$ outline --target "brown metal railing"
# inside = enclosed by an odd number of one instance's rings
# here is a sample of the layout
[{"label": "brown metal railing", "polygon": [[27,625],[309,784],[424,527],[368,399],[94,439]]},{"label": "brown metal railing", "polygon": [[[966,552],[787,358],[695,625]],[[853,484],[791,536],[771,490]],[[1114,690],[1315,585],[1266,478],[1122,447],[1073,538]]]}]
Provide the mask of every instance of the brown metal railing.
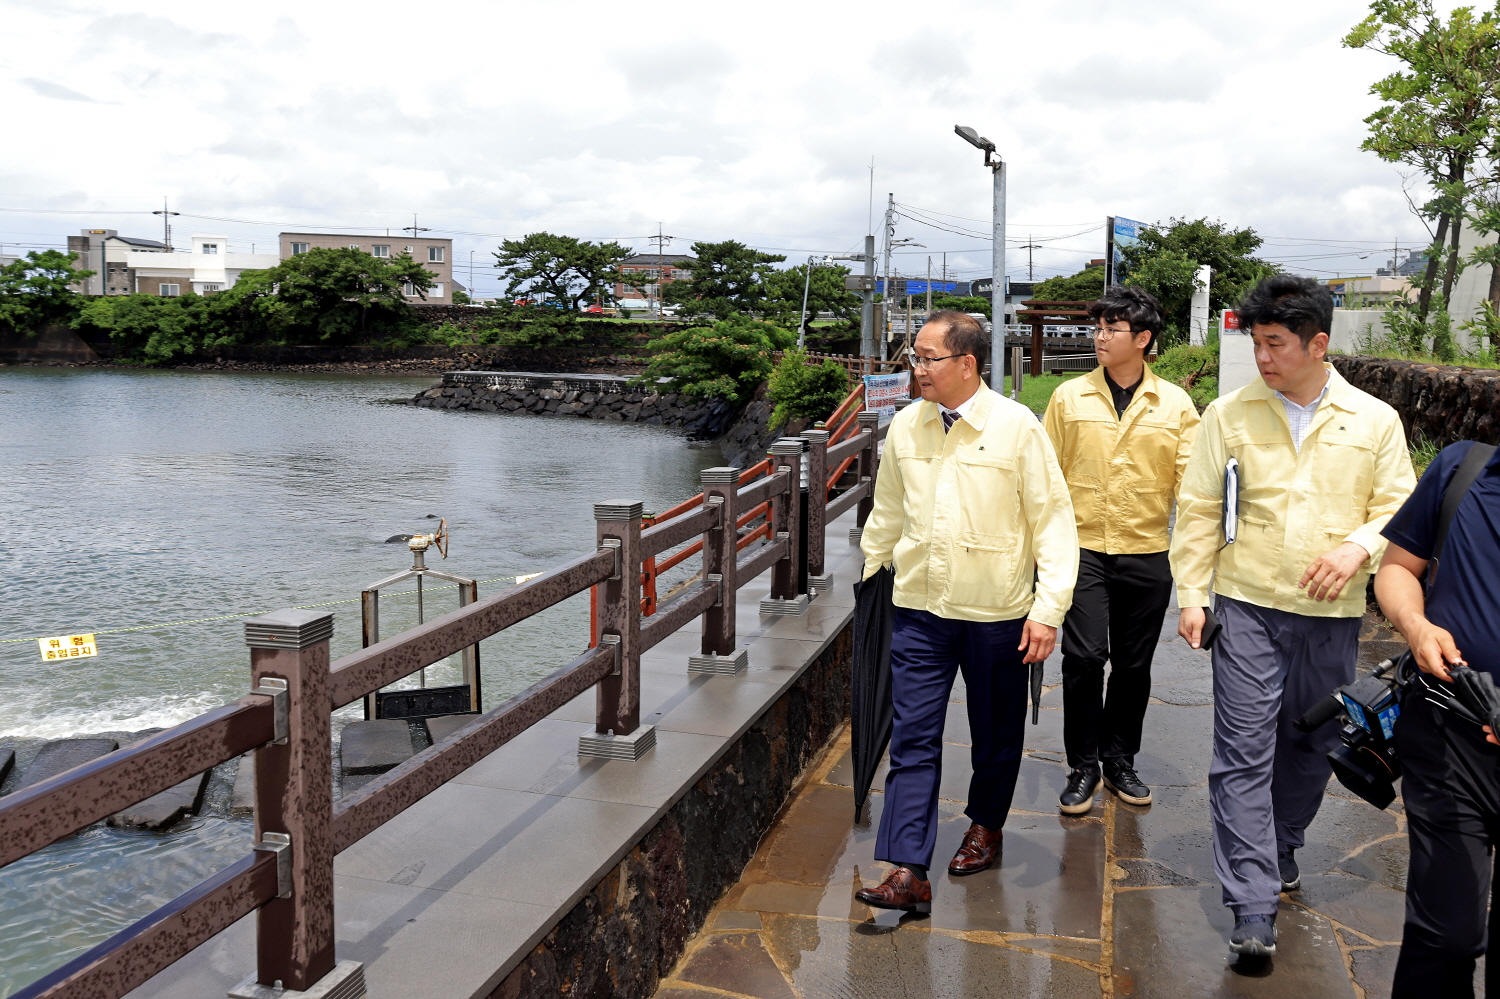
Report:
[{"label": "brown metal railing", "polygon": [[[636,760],[654,745],[654,729],[640,724],[640,655],[698,617],[702,620],[701,654],[689,657],[689,671],[732,674],[746,667],[746,650],[736,648],[736,591],[764,571],[772,571],[771,595],[762,612],[797,614],[812,592],[825,587],[824,537],[827,520],[857,506],[856,540],[870,508],[876,465],[877,413],[856,412],[857,434],[830,447],[830,432],[819,428],[773,443],[770,457],[749,469],[717,467],[702,472],[703,493],[669,510],[643,531],[642,504],[621,499],[595,505],[597,549],[527,581],[329,663],[332,613],[290,609],[246,620],[253,692],[169,730],[0,799],[0,866],[13,862],[96,821],[253,749],[255,781],[255,847],[246,857],[15,994],[12,999],[117,999],[245,915],[257,913],[257,982],[303,992],[326,979],[362,983],[360,966],[334,959],[333,857],[591,687],[596,691],[596,730],[580,739],[580,754]],[[598,594],[589,647],[568,664],[335,804],[332,793],[330,713],[588,589]],[[664,605],[642,605],[646,560],[691,541],[656,569],[657,573],[701,552],[701,576]],[[828,473],[832,462],[858,462],[859,482],[830,503],[827,494],[842,472]],[[340,995],[362,995],[361,985],[340,986]],[[760,525],[741,538],[738,529],[759,520]]]}]

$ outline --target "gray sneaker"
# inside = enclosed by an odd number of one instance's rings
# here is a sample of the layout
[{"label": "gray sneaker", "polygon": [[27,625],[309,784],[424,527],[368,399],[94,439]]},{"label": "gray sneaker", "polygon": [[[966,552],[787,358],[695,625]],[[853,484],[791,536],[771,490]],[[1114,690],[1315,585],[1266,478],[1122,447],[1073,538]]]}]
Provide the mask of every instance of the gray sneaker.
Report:
[{"label": "gray sneaker", "polygon": [[1271,956],[1275,954],[1277,937],[1274,915],[1253,915],[1237,918],[1230,940],[1230,950],[1235,953],[1253,957]]}]

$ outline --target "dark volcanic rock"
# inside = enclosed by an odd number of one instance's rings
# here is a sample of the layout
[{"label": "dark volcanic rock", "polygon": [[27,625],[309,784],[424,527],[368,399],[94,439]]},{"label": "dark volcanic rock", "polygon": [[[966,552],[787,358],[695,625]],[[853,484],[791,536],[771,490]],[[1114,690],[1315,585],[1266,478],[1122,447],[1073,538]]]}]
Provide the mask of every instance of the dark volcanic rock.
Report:
[{"label": "dark volcanic rock", "polygon": [[35,784],[114,751],[118,748],[118,743],[111,739],[73,739],[50,742],[43,746],[26,770],[18,784],[16,790]]},{"label": "dark volcanic rock", "polygon": [[183,818],[197,813],[202,804],[203,796],[210,774],[205,772],[116,813],[107,820],[107,825],[125,828],[137,828],[155,831],[164,830]]},{"label": "dark volcanic rock", "polygon": [[368,775],[385,773],[415,754],[412,744],[409,723],[403,719],[377,719],[349,723],[342,731],[340,749],[342,773],[350,775]]}]

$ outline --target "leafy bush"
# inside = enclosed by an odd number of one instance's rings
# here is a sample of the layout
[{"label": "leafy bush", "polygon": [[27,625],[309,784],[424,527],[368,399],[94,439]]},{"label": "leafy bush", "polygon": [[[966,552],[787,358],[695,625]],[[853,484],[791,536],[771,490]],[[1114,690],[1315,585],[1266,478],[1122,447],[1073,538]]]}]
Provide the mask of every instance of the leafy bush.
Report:
[{"label": "leafy bush", "polygon": [[143,294],[97,297],[87,300],[73,326],[79,332],[110,339],[127,355],[153,362],[162,362],[184,354],[198,353],[240,342],[225,322],[225,309],[212,299],[190,293],[179,297],[163,297]]},{"label": "leafy bush", "polygon": [[1216,345],[1207,346],[1180,344],[1163,352],[1153,366],[1153,371],[1158,375],[1183,387],[1200,411],[1218,396],[1218,354]]},{"label": "leafy bush", "polygon": [[770,421],[771,428],[783,426],[791,419],[803,417],[825,419],[841,404],[850,390],[847,370],[832,359],[825,359],[821,365],[808,365],[805,350],[794,348],[785,352],[770,376],[768,394],[774,406]]},{"label": "leafy bush", "polygon": [[69,283],[89,276],[95,272],[83,270],[75,271],[72,266],[72,255],[53,250],[29,252],[26,256],[0,268],[0,329],[31,336],[37,336],[44,325],[67,324],[75,318],[83,298],[68,288]]},{"label": "leafy bush", "polygon": [[738,404],[772,373],[772,351],[791,349],[795,343],[794,334],[768,323],[735,314],[708,327],[691,327],[672,331],[648,343],[648,347],[658,352],[634,383],[644,386],[655,386],[657,378],[667,378],[673,391],[691,396],[724,399]]}]

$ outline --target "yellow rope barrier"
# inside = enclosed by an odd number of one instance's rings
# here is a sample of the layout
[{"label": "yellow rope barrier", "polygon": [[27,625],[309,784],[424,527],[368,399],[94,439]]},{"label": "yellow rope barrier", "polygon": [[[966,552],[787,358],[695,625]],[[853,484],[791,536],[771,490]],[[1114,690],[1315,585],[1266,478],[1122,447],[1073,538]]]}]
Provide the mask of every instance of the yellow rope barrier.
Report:
[{"label": "yellow rope barrier", "polygon": [[[183,621],[92,631],[96,635],[124,633],[173,627],[256,616],[267,611],[234,614]],[[290,609],[308,609],[357,602],[362,598],[345,599],[297,606]],[[540,574],[533,573],[476,581],[480,583],[491,583],[509,581],[519,583]],[[447,589],[457,589],[457,583],[442,586],[424,587],[423,592],[427,593]],[[38,638],[0,639],[0,644],[35,642]],[[415,595],[418,591],[414,590],[398,591],[382,595],[390,597]]]}]

